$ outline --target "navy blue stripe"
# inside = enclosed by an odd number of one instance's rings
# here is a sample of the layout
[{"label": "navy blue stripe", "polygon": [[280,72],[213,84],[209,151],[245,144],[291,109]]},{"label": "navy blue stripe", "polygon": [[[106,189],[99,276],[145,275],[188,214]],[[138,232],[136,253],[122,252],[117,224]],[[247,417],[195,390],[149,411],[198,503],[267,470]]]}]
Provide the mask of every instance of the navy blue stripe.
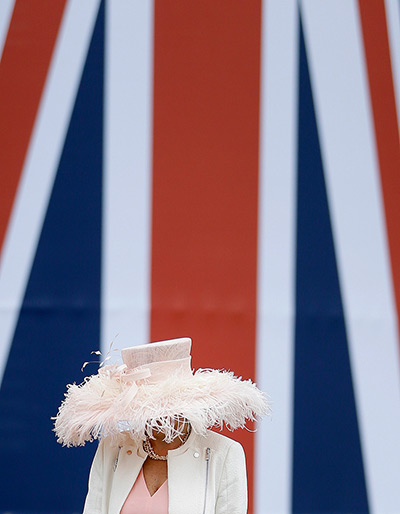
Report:
[{"label": "navy blue stripe", "polygon": [[15,333],[0,395],[0,452],[1,472],[0,483],[9,485],[2,488],[1,509],[11,511],[81,512],[86,491],[88,471],[95,446],[89,445],[82,449],[67,449],[56,443],[50,418],[55,415],[67,382],[82,381],[83,375],[80,370],[83,361],[88,359],[91,350],[99,348],[100,314],[101,225],[103,97],[104,5],[101,4],[51,197]]},{"label": "navy blue stripe", "polygon": [[300,32],[299,92],[297,222],[295,354],[295,387],[293,469],[293,513],[344,513],[369,512],[350,365],[346,332],[324,176],[302,26]]}]

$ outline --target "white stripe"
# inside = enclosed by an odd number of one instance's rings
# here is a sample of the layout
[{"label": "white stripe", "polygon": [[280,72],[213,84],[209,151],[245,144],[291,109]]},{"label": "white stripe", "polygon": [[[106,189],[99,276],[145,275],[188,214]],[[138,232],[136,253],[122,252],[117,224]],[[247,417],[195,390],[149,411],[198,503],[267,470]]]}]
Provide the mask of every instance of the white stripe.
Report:
[{"label": "white stripe", "polygon": [[10,23],[15,4],[15,0],[1,0],[0,3],[0,62],[2,55],[3,51],[9,28]]},{"label": "white stripe", "polygon": [[151,178],[152,122],[153,1],[112,0],[107,3],[106,14],[105,154],[102,292],[102,317],[101,338],[103,351],[107,351],[112,340],[119,334],[115,346],[120,349],[124,347],[147,342],[149,337],[150,287]]},{"label": "white stripe", "polygon": [[21,305],[35,254],[66,134],[90,41],[99,5],[99,0],[70,0],[66,7],[54,52],[22,174],[6,236],[0,263],[0,381],[2,379]]},{"label": "white stripe", "polygon": [[266,0],[263,4],[262,31],[260,162],[258,281],[257,360],[257,384],[270,395],[272,400],[272,420],[265,420],[260,426],[256,434],[255,504],[257,513],[291,513],[293,396],[294,334],[294,305],[295,213],[296,199],[298,62],[298,9],[296,0]]},{"label": "white stripe", "polygon": [[400,0],[385,0],[386,16],[390,49],[393,80],[397,110],[397,118],[400,131]]},{"label": "white stripe", "polygon": [[323,157],[344,308],[355,392],[370,511],[377,513],[400,512],[400,386],[397,323],[391,276],[373,124],[357,2],[348,0],[302,0],[301,6]]}]

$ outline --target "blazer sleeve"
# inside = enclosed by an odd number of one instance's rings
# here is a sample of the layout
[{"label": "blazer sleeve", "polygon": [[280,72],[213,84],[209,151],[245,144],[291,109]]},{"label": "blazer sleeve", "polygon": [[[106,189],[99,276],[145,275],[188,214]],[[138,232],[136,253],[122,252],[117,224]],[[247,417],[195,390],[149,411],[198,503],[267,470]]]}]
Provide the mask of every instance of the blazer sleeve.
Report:
[{"label": "blazer sleeve", "polygon": [[223,467],[220,484],[218,489],[218,493],[216,505],[215,514],[247,514],[247,480],[245,456],[242,446],[234,440],[227,453]]},{"label": "blazer sleeve", "polygon": [[89,476],[88,491],[85,502],[83,514],[102,514],[102,505],[103,483],[104,453],[104,446],[103,441],[100,441],[93,460]]}]

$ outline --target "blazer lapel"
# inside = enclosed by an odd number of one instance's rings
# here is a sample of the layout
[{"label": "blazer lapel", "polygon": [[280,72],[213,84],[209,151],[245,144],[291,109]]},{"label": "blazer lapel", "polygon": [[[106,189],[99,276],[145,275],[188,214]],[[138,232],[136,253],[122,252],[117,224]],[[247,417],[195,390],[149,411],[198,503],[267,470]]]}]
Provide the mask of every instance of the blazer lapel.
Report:
[{"label": "blazer lapel", "polygon": [[185,452],[179,455],[171,455],[168,460],[168,480],[169,502],[169,512],[173,514],[186,514],[189,512],[192,514],[200,514],[203,510],[204,501],[206,489],[206,471],[205,448],[193,446],[188,448]]},{"label": "blazer lapel", "polygon": [[122,507],[143,465],[145,458],[141,452],[138,452],[137,446],[123,446],[120,451],[119,457],[113,479],[112,488],[110,493],[109,514],[119,514]]}]

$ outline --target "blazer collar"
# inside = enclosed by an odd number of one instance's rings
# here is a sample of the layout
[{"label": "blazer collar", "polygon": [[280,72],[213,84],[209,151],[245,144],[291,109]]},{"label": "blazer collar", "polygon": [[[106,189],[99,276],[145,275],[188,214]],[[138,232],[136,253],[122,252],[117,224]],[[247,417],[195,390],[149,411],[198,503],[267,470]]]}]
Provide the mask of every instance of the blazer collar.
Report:
[{"label": "blazer collar", "polygon": [[124,445],[120,450],[118,462],[114,475],[111,489],[110,498],[109,512],[114,514],[119,514],[124,502],[130,491],[144,463],[145,457],[139,454],[139,448],[134,445]]},{"label": "blazer collar", "polygon": [[[137,445],[134,444],[130,445],[124,445],[120,450],[117,466],[114,474],[110,496],[109,510],[110,514],[119,514],[122,507],[136,479],[139,474],[144,462],[147,457],[147,453],[143,449],[142,444]],[[168,461],[176,456],[185,454],[188,450],[196,445],[196,435],[193,430],[186,442],[181,446],[173,450],[168,451]]]}]

